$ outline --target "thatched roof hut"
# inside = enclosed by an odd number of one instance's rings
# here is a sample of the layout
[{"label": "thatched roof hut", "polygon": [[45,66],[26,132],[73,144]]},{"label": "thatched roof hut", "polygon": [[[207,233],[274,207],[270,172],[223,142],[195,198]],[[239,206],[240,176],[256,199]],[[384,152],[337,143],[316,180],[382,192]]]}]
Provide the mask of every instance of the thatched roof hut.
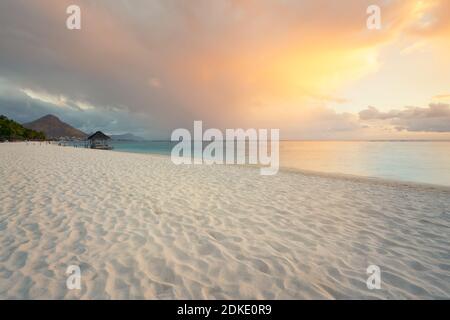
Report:
[{"label": "thatched roof hut", "polygon": [[108,150],[112,149],[112,147],[108,145],[108,140],[112,139],[111,138],[100,131],[98,131],[93,134],[92,134],[86,139],[90,142],[89,143],[90,148],[95,149],[103,149]]},{"label": "thatched roof hut", "polygon": [[91,141],[94,140],[107,140],[111,139],[110,137],[106,135],[102,132],[100,131],[98,131],[93,134],[92,134],[86,139]]}]

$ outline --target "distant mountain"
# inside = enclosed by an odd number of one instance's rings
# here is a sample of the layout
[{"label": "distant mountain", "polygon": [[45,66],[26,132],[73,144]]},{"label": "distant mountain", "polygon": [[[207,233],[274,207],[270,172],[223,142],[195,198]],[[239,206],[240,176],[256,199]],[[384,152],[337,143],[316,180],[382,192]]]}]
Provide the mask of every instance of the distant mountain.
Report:
[{"label": "distant mountain", "polygon": [[23,124],[24,127],[37,131],[44,132],[47,138],[58,138],[65,137],[84,138],[88,136],[85,133],[77,129],[62,121],[57,117],[53,115],[47,115],[43,117],[31,122]]},{"label": "distant mountain", "polygon": [[134,135],[130,133],[125,133],[127,134],[115,135],[110,135],[110,136],[112,140],[121,141],[144,141],[145,139],[141,137],[137,136]]},{"label": "distant mountain", "polygon": [[12,120],[7,118],[6,116],[0,115],[0,141],[11,140],[11,141],[18,140],[44,140],[47,138],[43,132],[39,132],[31,129],[26,128],[18,123]]}]

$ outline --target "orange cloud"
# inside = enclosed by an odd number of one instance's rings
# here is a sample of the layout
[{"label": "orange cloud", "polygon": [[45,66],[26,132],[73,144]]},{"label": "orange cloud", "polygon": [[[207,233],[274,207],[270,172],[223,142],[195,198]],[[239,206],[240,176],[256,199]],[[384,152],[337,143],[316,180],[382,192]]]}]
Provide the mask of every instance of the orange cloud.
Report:
[{"label": "orange cloud", "polygon": [[[415,40],[448,34],[449,0],[397,1],[382,2],[382,31],[370,31],[366,29],[366,8],[374,2],[370,0],[333,1],[329,0],[303,1],[248,0],[200,0],[193,3],[182,1],[136,1],[132,7],[117,1],[105,2],[54,0],[24,3],[6,0],[9,12],[0,9],[0,29],[2,34],[0,70],[7,78],[21,86],[37,92],[47,92],[54,96],[63,96],[72,101],[83,101],[92,106],[121,109],[146,115],[155,126],[175,127],[184,126],[196,119],[203,119],[212,126],[278,126],[292,129],[313,120],[322,123],[319,118],[328,114],[327,104],[347,101],[333,99],[341,89],[378,70],[384,59],[379,52],[406,35]],[[82,31],[71,32],[65,29],[65,7],[75,3],[82,7]],[[25,17],[13,19],[14,13]],[[324,111],[315,113],[314,108]]]}]

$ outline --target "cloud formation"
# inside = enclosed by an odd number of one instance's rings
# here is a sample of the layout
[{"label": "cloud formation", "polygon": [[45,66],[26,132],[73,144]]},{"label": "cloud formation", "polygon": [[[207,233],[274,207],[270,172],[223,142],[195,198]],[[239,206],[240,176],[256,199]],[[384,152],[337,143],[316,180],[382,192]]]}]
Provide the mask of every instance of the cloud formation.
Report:
[{"label": "cloud formation", "polygon": [[167,136],[159,131],[152,128],[148,128],[145,120],[140,119],[139,114],[135,114],[120,110],[107,110],[85,106],[80,109],[79,102],[74,102],[62,97],[53,97],[35,93],[23,92],[27,90],[19,90],[9,85],[0,79],[0,113],[21,123],[29,122],[48,114],[56,115],[64,121],[85,132],[90,133],[97,130],[101,130],[107,133],[118,134],[129,132],[145,137],[159,139],[165,139]]},{"label": "cloud formation", "polygon": [[[383,30],[370,33],[366,28],[366,8],[374,1],[364,0],[331,1],[327,0],[304,1],[290,0],[199,0],[194,3],[172,0],[98,1],[88,0],[2,0],[0,4],[0,76],[17,90],[29,94],[16,97],[25,104],[43,105],[62,114],[73,115],[79,111],[79,117],[94,126],[93,119],[103,125],[102,119],[112,119],[118,114],[128,114],[130,119],[136,119],[149,133],[169,136],[171,129],[191,126],[194,120],[203,120],[209,127],[279,127],[292,138],[301,138],[312,133],[319,135],[334,127],[337,133],[347,128],[356,128],[354,116],[330,109],[329,104],[345,105],[347,99],[340,97],[339,90],[366,75],[377,71],[381,62],[379,55],[381,48],[405,33],[427,38],[423,24],[416,24],[421,18],[431,16],[436,23],[427,32],[435,37],[446,35],[444,19],[448,17],[439,10],[446,8],[448,1],[429,0],[429,6],[419,6],[417,1],[386,1],[382,2]],[[71,4],[78,4],[82,11],[82,31],[70,31],[65,28],[65,8]],[[136,120],[130,120],[130,128],[136,127]],[[108,127],[114,130],[114,120]]]},{"label": "cloud formation", "polygon": [[398,130],[405,130],[415,132],[450,132],[450,104],[431,104],[427,107],[407,107],[402,110],[392,110],[388,112],[381,112],[374,107],[370,107],[358,113],[361,120],[372,121],[385,121],[394,126]]}]

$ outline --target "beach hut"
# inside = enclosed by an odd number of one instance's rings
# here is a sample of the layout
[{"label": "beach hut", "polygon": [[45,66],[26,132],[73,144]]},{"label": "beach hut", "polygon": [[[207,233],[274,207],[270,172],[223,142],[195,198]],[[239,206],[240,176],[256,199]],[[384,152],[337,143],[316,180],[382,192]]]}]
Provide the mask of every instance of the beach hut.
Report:
[{"label": "beach hut", "polygon": [[100,131],[98,131],[88,137],[87,139],[89,147],[93,149],[111,150],[112,148],[113,147],[108,144],[108,142],[111,138]]}]

